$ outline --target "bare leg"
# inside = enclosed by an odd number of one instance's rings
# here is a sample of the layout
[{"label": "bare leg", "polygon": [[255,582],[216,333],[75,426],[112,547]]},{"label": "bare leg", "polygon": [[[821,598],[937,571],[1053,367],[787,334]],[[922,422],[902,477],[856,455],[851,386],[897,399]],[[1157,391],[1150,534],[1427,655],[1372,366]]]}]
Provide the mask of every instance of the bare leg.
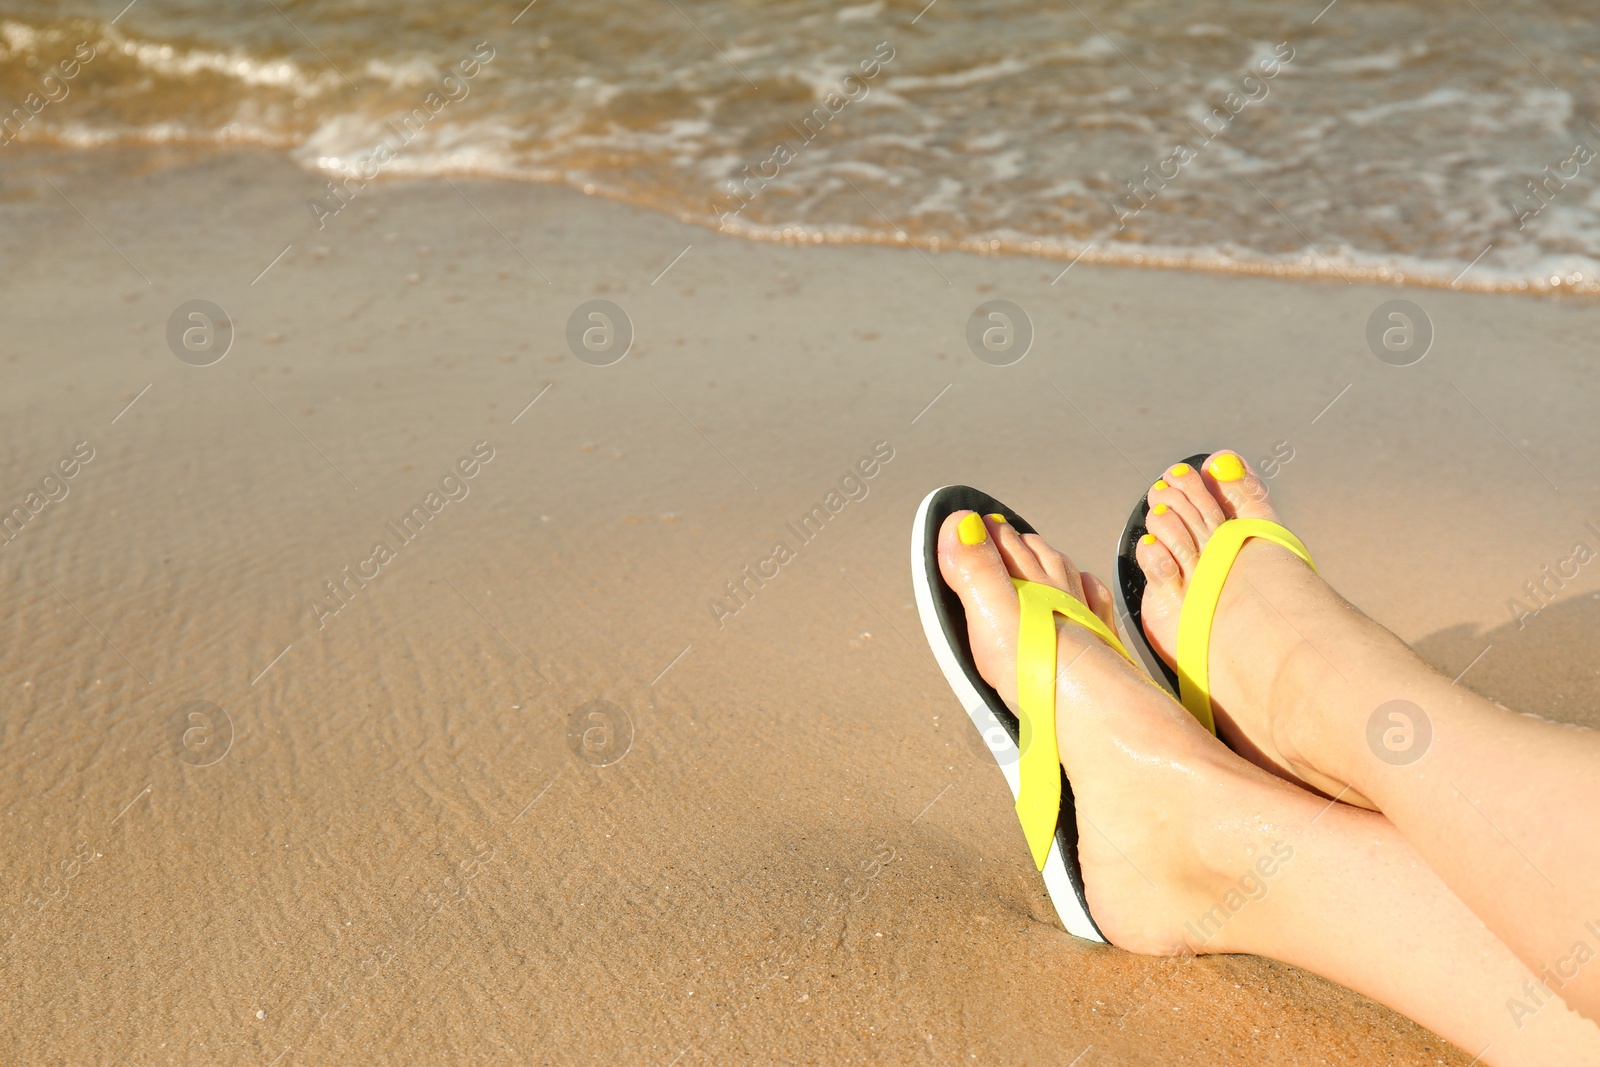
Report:
[{"label": "bare leg", "polygon": [[[1322,799],[1248,764],[1221,744],[1137,670],[1081,627],[1064,623],[1058,631],[1057,742],[1077,799],[1082,864],[1092,913],[1113,944],[1144,953],[1252,952],[1302,966],[1400,1010],[1490,1064],[1600,1064],[1600,1031],[1553,1000],[1532,1018],[1512,1019],[1503,1004],[1534,977],[1461,903],[1382,816]],[[1111,601],[1104,587],[1035,537],[1022,538],[1010,526],[973,516],[960,537],[962,513],[948,519],[940,539],[941,570],[964,602],[979,670],[1014,708],[1018,607],[1010,575],[1061,587],[1109,618]]]},{"label": "bare leg", "polygon": [[[1212,687],[1223,736],[1266,768],[1384,813],[1445,883],[1539,978],[1527,991],[1507,995],[1499,1010],[1526,1018],[1556,994],[1591,1019],[1600,1019],[1600,733],[1514,713],[1457,686],[1433,671],[1392,634],[1353,608],[1293,556],[1275,546],[1254,540],[1241,552],[1218,607],[1211,652]],[[1149,523],[1157,542],[1140,546],[1140,562],[1150,582],[1145,599],[1146,631],[1169,662],[1182,600],[1198,550],[1224,517],[1276,518],[1264,486],[1242,462],[1214,461],[1203,471],[1171,471],[1149,498],[1169,506]]]},{"label": "bare leg", "polygon": [[[1285,827],[1296,831],[1296,855],[1267,886],[1262,910],[1235,934],[1224,924],[1211,948],[1250,952],[1296,964],[1373,998],[1447,1038],[1486,1064],[1586,1064],[1600,1062],[1600,1029],[1547,993],[1537,1009],[1509,1011],[1507,1001],[1525,1000],[1538,979],[1470,911],[1384,817],[1341,804],[1333,805],[1312,824],[1303,822],[1305,805],[1300,796],[1285,801],[1297,814]],[[1251,903],[1237,917],[1245,920]]]}]

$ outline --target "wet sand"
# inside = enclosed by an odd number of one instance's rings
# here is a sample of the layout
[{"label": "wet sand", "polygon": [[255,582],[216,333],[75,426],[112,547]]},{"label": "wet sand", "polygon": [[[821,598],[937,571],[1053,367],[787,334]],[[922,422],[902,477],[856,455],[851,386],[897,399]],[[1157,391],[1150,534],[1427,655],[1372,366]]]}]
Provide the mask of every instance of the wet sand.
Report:
[{"label": "wet sand", "polygon": [[[1228,444],[1254,458],[1293,450],[1272,487],[1334,585],[1453,677],[1521,709],[1600,726],[1600,566],[1586,565],[1519,629],[1509,602],[1600,528],[1594,302],[1104,268],[1003,257],[745,242],[558,188],[467,180],[376,184],[319,231],[303,203],[322,183],[271,154],[61,154],[11,153],[0,198],[0,455],[8,510],[36,489],[45,501],[0,549],[6,639],[0,649],[0,1061],[21,1063],[838,1062],[1161,1064],[1467,1064],[1469,1057],[1378,1005],[1295,969],[1248,956],[1159,961],[1073,940],[1056,926],[995,770],[923,648],[907,575],[906,540],[914,505],[931,486],[963,480],[1011,502],[1090,570],[1106,573],[1127,508],[1165,462]],[[1427,358],[1405,369],[1379,363],[1362,339],[1370,313],[1391,298],[1422,304],[1438,332]],[[1028,356],[1009,368],[979,363],[962,335],[975,305],[1001,297],[1027,309],[1037,334]],[[567,317],[591,298],[623,306],[637,335],[620,363],[588,366],[567,350]],[[236,335],[219,363],[187,366],[167,346],[168,316],[194,298],[223,307]],[[808,542],[786,532],[877,447],[877,470]],[[726,591],[782,540],[794,556],[739,602]]]}]

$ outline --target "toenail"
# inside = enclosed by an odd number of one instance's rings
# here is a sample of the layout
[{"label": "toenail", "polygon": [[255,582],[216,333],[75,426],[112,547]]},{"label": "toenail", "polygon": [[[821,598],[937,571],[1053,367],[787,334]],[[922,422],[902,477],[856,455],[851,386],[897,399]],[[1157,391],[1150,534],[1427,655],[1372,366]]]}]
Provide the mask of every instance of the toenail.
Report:
[{"label": "toenail", "polygon": [[1157,503],[1151,510],[1151,514],[1160,515],[1167,513],[1169,511],[1169,507],[1164,503]]},{"label": "toenail", "polygon": [[1147,533],[1141,537],[1141,543],[1148,545],[1157,543],[1157,538],[1152,534]]},{"label": "toenail", "polygon": [[998,513],[994,513],[987,516],[988,519],[998,524],[1008,524],[1005,515]]},{"label": "toenail", "polygon": [[1240,480],[1246,475],[1245,467],[1238,456],[1230,453],[1225,453],[1214,458],[1210,465],[1210,473],[1220,482],[1228,482]]},{"label": "toenail", "polygon": [[984,543],[988,537],[986,528],[982,517],[976,513],[969,513],[958,523],[958,538],[963,545],[973,546]]},{"label": "toenail", "polygon": [[1182,477],[1190,473],[1191,467],[1185,463],[1181,463],[1172,467],[1169,472],[1171,477]]},{"label": "toenail", "polygon": [[1160,491],[1169,488],[1169,484],[1164,480],[1157,480],[1152,487],[1152,491]]}]

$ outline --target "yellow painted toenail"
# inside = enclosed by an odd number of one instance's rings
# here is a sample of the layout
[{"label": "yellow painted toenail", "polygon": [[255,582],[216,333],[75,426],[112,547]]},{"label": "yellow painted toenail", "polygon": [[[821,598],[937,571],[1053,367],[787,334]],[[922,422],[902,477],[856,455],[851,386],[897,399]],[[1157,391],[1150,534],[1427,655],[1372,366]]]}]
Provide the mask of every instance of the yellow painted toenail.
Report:
[{"label": "yellow painted toenail", "polygon": [[1190,473],[1191,467],[1185,463],[1181,463],[1172,467],[1169,472],[1171,477],[1182,477]]},{"label": "yellow painted toenail", "polygon": [[986,528],[982,517],[976,513],[969,513],[958,523],[958,538],[963,545],[973,546],[984,543],[988,537]]},{"label": "yellow painted toenail", "polygon": [[1160,515],[1164,514],[1170,510],[1167,504],[1161,503],[1157,503],[1151,510],[1151,514]]},{"label": "yellow painted toenail", "polygon": [[1215,456],[1210,465],[1210,472],[1220,482],[1228,482],[1240,480],[1245,476],[1245,468],[1239,457],[1230,453]]},{"label": "yellow painted toenail", "polygon": [[1141,537],[1141,543],[1149,545],[1150,544],[1156,544],[1157,538],[1152,534],[1147,533]]},{"label": "yellow painted toenail", "polygon": [[998,513],[994,513],[987,516],[989,520],[998,524],[1008,524],[1005,515]]},{"label": "yellow painted toenail", "polygon": [[1169,488],[1169,484],[1164,480],[1157,480],[1154,484],[1152,488],[1153,491],[1160,491]]}]

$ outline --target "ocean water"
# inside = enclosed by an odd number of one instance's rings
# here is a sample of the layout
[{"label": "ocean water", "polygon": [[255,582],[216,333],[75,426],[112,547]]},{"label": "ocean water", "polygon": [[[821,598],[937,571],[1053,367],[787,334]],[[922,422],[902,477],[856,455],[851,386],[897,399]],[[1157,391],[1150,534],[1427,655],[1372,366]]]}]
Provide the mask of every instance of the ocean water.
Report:
[{"label": "ocean water", "polygon": [[757,239],[899,243],[1099,261],[1495,289],[1600,293],[1600,20],[1582,0],[1430,2],[1207,0],[1063,0],[880,0],[856,5],[807,0],[517,0],[404,3],[346,0],[96,0],[96,14],[40,0],[8,0],[0,14],[0,154],[13,144],[246,143],[276,146],[331,180],[323,210],[337,208],[340,184],[400,175],[473,174],[572,186]]}]

